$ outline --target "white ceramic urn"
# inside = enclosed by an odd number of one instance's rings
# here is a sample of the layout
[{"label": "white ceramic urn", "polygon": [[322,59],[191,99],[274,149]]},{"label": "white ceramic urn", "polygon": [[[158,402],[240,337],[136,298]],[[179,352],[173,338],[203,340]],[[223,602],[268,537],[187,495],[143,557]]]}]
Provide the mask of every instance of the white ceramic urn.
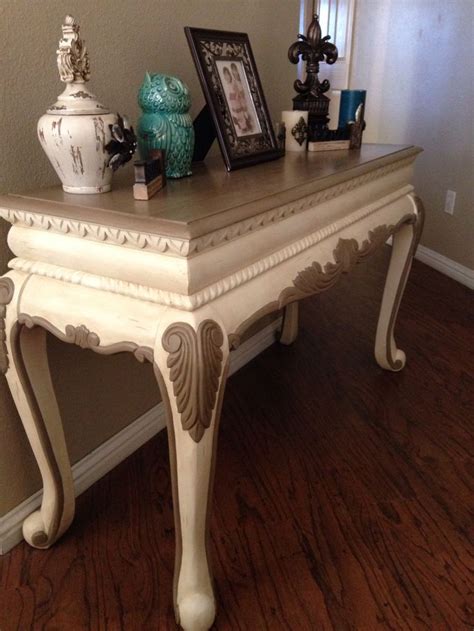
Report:
[{"label": "white ceramic urn", "polygon": [[108,166],[110,157],[106,147],[112,137],[110,126],[118,122],[118,116],[102,105],[85,86],[90,77],[88,53],[82,40],[79,35],[80,27],[73,17],[68,15],[65,19],[62,29],[63,36],[59,43],[57,54],[58,67],[61,80],[66,84],[66,88],[56,101],[39,120],[37,128],[39,140],[44,150],[62,183],[65,192],[84,194],[103,193],[111,190],[112,169]]}]

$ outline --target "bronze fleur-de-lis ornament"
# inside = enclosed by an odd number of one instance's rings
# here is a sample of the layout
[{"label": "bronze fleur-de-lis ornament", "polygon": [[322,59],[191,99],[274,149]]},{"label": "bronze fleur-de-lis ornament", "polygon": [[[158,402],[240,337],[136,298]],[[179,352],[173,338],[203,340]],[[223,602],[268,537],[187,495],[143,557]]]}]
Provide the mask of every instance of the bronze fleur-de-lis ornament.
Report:
[{"label": "bronze fleur-de-lis ornament", "polygon": [[320,82],[318,76],[320,62],[325,60],[327,64],[334,64],[338,57],[338,51],[336,46],[329,42],[330,35],[323,37],[317,13],[315,14],[308,28],[306,35],[298,34],[298,40],[291,45],[288,51],[288,59],[295,64],[301,59],[306,62],[306,77],[304,81],[298,79],[293,83],[297,94],[293,99],[293,110],[299,110],[308,111],[309,115],[308,119],[309,141],[315,141],[322,137],[327,129],[328,118],[329,100],[324,93],[330,89],[330,82],[326,79]]}]

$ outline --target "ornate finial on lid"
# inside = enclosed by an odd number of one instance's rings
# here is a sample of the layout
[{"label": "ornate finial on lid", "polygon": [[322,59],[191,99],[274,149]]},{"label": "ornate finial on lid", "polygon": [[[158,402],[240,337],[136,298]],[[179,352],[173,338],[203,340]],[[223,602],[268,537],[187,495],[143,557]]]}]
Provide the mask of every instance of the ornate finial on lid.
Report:
[{"label": "ornate finial on lid", "polygon": [[80,26],[73,16],[67,14],[62,25],[62,37],[59,41],[59,47],[57,51],[57,64],[61,81],[66,84],[65,89],[54,104],[49,107],[47,111],[50,115],[60,113],[65,116],[93,114],[98,115],[107,113],[111,111],[100,103],[88,89],[85,84],[90,78],[89,56],[84,42],[80,36]]},{"label": "ornate finial on lid", "polygon": [[59,43],[59,47],[57,51],[57,62],[61,81],[66,83],[77,82],[79,83],[88,81],[90,77],[90,70],[88,53],[84,43],[80,36],[80,27],[72,15],[66,15],[62,29],[63,36]]}]

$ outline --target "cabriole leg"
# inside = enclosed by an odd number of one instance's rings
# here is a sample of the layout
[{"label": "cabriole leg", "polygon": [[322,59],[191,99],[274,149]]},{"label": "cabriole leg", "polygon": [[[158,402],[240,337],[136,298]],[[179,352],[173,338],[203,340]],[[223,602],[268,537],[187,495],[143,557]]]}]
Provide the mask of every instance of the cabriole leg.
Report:
[{"label": "cabriole leg", "polygon": [[299,303],[297,301],[289,304],[284,308],[283,315],[283,321],[279,337],[279,342],[284,345],[292,345],[296,340],[298,333]]},{"label": "cabriole leg", "polygon": [[155,370],[163,398],[168,407],[168,436],[169,442],[176,530],[176,553],[174,595],[176,619],[185,631],[205,631],[211,627],[215,617],[216,610],[208,552],[208,531],[214,472],[214,462],[221,405],[226,379],[229,353],[227,339],[221,327],[215,321],[208,319],[198,323],[179,322],[170,324],[158,337],[155,352]]},{"label": "cabriole leg", "polygon": [[23,534],[26,541],[36,548],[48,548],[65,532],[73,520],[75,501],[72,473],[60,416],[49,369],[46,345],[46,331],[38,326],[30,329],[15,322],[8,330],[7,347],[10,359],[6,376],[14,400],[41,473],[43,484],[43,496],[41,508],[25,519],[23,526]]},{"label": "cabriole leg", "polygon": [[375,357],[377,362],[382,368],[393,371],[398,371],[404,368],[406,360],[405,353],[396,346],[394,335],[394,329],[399,308],[413,259],[423,227],[424,211],[420,198],[415,197],[411,199],[415,207],[415,222],[402,224],[398,231],[393,235],[392,252],[383,295],[375,342]]}]

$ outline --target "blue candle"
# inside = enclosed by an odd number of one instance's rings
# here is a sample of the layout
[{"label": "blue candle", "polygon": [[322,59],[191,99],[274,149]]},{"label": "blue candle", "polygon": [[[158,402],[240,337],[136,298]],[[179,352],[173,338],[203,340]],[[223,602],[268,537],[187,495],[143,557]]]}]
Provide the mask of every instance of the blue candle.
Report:
[{"label": "blue candle", "polygon": [[345,128],[348,122],[355,121],[355,114],[358,107],[361,103],[365,105],[366,94],[366,90],[341,90],[340,106],[338,128]]}]

